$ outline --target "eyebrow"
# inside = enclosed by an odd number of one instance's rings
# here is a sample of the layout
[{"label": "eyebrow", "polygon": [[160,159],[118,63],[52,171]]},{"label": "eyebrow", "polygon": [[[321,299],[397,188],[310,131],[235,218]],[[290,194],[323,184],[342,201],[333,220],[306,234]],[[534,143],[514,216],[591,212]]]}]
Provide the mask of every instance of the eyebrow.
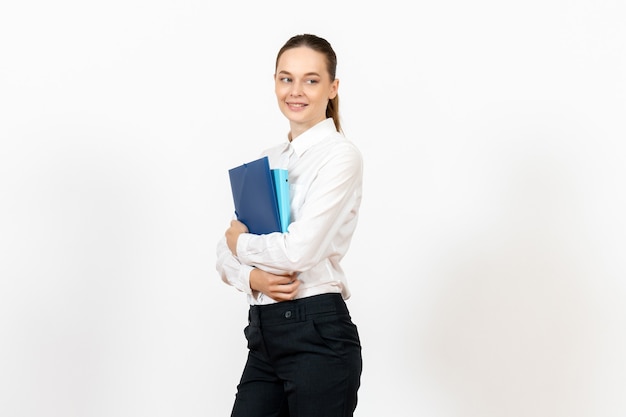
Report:
[{"label": "eyebrow", "polygon": [[[304,74],[305,78],[307,76],[316,76],[320,77],[320,74],[316,72],[311,72]],[[287,71],[282,70],[277,74],[290,75],[290,76],[294,74],[291,74],[291,73]]]}]

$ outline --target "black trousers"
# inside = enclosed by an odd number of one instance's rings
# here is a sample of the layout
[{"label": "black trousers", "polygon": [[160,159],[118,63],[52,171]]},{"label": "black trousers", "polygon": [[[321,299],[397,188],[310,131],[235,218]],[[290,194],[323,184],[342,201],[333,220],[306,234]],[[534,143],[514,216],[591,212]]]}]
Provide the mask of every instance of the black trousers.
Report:
[{"label": "black trousers", "polygon": [[361,347],[358,332],[350,317],[347,307],[340,294],[325,294],[263,306],[251,306],[249,313],[249,323],[244,332],[248,343],[249,355],[237,391],[231,417],[351,417],[356,407],[362,367]]}]

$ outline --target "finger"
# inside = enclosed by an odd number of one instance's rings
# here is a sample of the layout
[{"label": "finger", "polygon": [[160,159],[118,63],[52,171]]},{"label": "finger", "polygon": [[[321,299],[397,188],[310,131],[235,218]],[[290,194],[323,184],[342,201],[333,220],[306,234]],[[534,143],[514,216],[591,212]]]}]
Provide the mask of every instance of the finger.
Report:
[{"label": "finger", "polygon": [[240,221],[239,221],[235,219],[230,221],[232,222],[230,223],[231,227],[240,232],[245,233],[249,230],[248,229],[246,225]]},{"label": "finger", "polygon": [[286,293],[280,292],[273,292],[275,293],[271,293],[270,297],[278,301],[283,301],[292,300],[296,297],[297,293],[298,292],[290,292]]},{"label": "finger", "polygon": [[271,278],[271,283],[275,285],[285,285],[293,283],[296,279],[294,277],[290,276],[273,275],[272,280]]},{"label": "finger", "polygon": [[287,293],[291,293],[297,291],[298,288],[300,284],[301,283],[297,280],[292,282],[281,284],[275,285],[271,288],[273,292]]}]

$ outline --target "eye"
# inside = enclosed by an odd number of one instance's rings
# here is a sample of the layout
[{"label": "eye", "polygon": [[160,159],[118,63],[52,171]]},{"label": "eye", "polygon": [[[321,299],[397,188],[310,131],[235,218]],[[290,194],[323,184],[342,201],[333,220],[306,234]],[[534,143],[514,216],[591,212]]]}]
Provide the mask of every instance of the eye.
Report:
[{"label": "eye", "polygon": [[305,83],[310,84],[317,84],[319,81],[315,79],[310,79],[305,81],[307,82]]},{"label": "eye", "polygon": [[280,81],[284,83],[288,83],[292,82],[292,79],[289,77],[282,77],[281,76]]}]

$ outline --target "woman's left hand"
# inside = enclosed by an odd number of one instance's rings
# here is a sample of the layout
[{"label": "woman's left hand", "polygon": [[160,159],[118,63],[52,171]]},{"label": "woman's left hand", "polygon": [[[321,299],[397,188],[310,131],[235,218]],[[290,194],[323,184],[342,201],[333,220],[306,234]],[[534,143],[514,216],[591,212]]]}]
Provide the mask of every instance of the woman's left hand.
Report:
[{"label": "woman's left hand", "polygon": [[240,234],[248,232],[248,228],[241,222],[237,220],[232,220],[229,227],[225,233],[227,244],[234,256],[236,256],[237,241]]}]

